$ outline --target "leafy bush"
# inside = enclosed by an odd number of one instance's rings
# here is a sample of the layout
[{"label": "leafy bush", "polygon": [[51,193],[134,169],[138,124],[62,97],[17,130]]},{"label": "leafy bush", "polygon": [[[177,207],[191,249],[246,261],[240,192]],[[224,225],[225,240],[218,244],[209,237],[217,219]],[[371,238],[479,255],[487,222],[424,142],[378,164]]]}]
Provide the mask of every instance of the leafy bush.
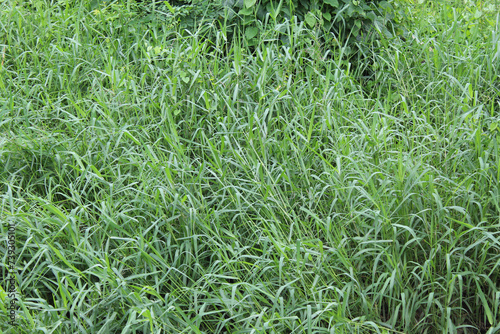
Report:
[{"label": "leafy bush", "polygon": [[[390,36],[393,29],[393,8],[389,1],[379,0],[234,0],[173,0],[160,3],[150,2],[148,7],[164,7],[158,11],[164,20],[178,23],[181,29],[192,31],[198,28],[211,26],[206,24],[207,20],[211,22],[218,21],[220,27],[229,35],[239,31],[243,33],[249,45],[255,45],[258,40],[258,36],[266,31],[269,23],[274,24],[297,20],[297,24],[303,23],[308,27],[315,30],[325,43],[330,47],[347,44],[346,53],[352,55],[369,40],[380,33]],[[281,39],[285,45],[290,43],[286,29],[282,30],[283,35]]]},{"label": "leafy bush", "polygon": [[250,26],[255,26],[254,17],[261,21],[265,21],[268,14],[275,21],[283,21],[283,19],[291,19],[295,15],[299,22],[305,22],[308,27],[322,30],[322,31],[334,34],[336,38],[346,42],[351,36],[359,39],[373,32],[374,27],[378,30],[390,34],[386,26],[387,21],[381,9],[389,9],[390,5],[387,1],[375,0],[293,0],[283,1],[269,0],[225,0],[224,5],[230,12],[239,14],[234,17],[241,17],[243,25]]},{"label": "leafy bush", "polygon": [[135,0],[141,6],[144,11],[149,13],[149,24],[165,23],[169,26],[173,25],[178,26],[182,32],[196,30],[204,25],[208,22],[213,22],[224,15],[224,7],[220,0],[186,0],[182,1],[176,0],[165,1],[145,0]]}]

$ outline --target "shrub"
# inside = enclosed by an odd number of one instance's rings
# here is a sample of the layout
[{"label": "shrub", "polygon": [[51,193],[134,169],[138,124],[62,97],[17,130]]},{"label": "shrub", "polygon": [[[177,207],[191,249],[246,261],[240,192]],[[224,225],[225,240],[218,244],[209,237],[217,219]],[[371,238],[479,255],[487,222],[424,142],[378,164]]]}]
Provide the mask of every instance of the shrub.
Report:
[{"label": "shrub", "polygon": [[283,0],[279,1],[273,0],[224,0],[223,4],[228,10],[230,18],[241,19],[243,26],[256,27],[255,18],[261,21],[265,21],[268,14],[275,21],[282,21],[296,16],[299,22],[304,22],[310,29],[318,29],[324,32],[333,33],[336,38],[344,42],[353,37],[359,40],[373,32],[373,28],[381,32],[390,34],[386,26],[388,21],[383,10],[391,8],[389,2],[380,0]]},{"label": "shrub", "polygon": [[163,23],[169,26],[175,25],[183,32],[196,30],[208,22],[213,22],[224,15],[224,7],[220,0],[173,0],[167,1],[145,0],[134,0],[139,4],[143,11],[148,13],[146,23],[155,25]]},{"label": "shrub", "polygon": [[[170,24],[174,22],[184,31],[191,31],[212,26],[206,22],[217,22],[231,41],[231,35],[238,31],[246,38],[246,44],[251,46],[258,43],[260,35],[264,33],[271,23],[274,28],[276,23],[295,20],[298,24],[302,23],[316,32],[321,41],[328,47],[346,46],[344,53],[348,56],[353,56],[366,47],[368,41],[382,33],[388,36],[393,34],[389,31],[394,31],[393,9],[389,1],[378,0],[231,0],[172,0],[160,2],[146,2],[149,9],[153,7],[158,8],[157,13],[161,13],[162,19]],[[287,31],[283,27],[281,40],[286,46],[290,43]]]}]

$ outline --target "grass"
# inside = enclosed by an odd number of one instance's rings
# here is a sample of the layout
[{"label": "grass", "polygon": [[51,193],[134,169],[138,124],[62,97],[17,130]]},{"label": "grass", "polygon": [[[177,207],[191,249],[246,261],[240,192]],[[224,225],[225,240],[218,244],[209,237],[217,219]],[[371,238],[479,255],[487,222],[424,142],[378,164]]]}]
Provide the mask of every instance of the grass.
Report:
[{"label": "grass", "polygon": [[278,31],[270,29],[252,53],[243,41],[229,45],[222,29],[209,41],[197,32],[181,35],[175,26],[164,29],[137,23],[133,7],[116,3],[92,12],[84,1],[61,1],[56,7],[38,0],[30,8],[10,0],[0,3],[0,148],[2,277],[8,277],[8,224],[15,224],[15,277],[17,284],[17,327],[9,326],[7,284],[0,289],[0,333],[495,333],[500,330],[500,39],[498,2],[440,1],[420,3],[398,2],[394,5],[405,13],[406,38],[381,39],[373,44],[369,62],[359,68],[347,68],[342,48],[323,50],[311,30],[290,23],[285,27],[294,44],[288,48],[277,45]]}]

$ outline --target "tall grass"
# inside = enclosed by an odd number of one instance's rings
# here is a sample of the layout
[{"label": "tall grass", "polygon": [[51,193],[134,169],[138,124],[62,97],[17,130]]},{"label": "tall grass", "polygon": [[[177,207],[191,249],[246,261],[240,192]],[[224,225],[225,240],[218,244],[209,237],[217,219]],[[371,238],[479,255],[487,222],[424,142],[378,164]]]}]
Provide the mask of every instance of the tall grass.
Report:
[{"label": "tall grass", "polygon": [[[342,49],[324,50],[313,32],[292,22],[284,26],[292,43],[288,48],[275,43],[284,27],[271,28],[252,53],[244,39],[229,44],[223,30],[214,29],[214,39],[137,23],[133,6],[116,3],[92,11],[85,1],[65,1],[54,7],[42,0],[27,8],[8,0],[0,5],[0,49],[4,51],[0,68],[0,148],[2,277],[7,277],[7,224],[16,225],[17,328],[8,325],[6,286],[0,290],[0,330],[6,333],[496,333],[500,328],[500,132],[500,23],[495,2],[436,1],[419,4],[396,2],[405,15],[407,38],[379,38],[365,67],[347,68]],[[360,80],[360,72],[372,74]]]}]

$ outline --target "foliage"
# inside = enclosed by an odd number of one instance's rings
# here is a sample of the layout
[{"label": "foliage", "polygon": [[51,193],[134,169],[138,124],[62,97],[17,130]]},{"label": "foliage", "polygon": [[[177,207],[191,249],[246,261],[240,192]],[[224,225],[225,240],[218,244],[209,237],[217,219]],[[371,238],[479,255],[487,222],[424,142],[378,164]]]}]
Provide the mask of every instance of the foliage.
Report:
[{"label": "foliage", "polygon": [[182,1],[174,0],[157,2],[153,1],[144,0],[136,2],[143,12],[149,13],[147,16],[148,26],[157,25],[160,27],[163,25],[178,27],[183,34],[188,33],[192,33],[201,29],[206,32],[211,25],[225,13],[220,3],[220,0],[186,0]]},{"label": "foliage", "polygon": [[[419,4],[397,4],[408,9],[399,16],[407,31],[404,39],[379,36],[367,65],[374,71],[369,84],[359,82],[353,69],[344,63],[343,48],[326,50],[306,23],[269,24],[251,50],[245,43],[228,44],[223,25],[210,41],[200,27],[187,34],[177,23],[167,26],[152,16],[143,25],[133,2],[103,2],[95,6],[84,0],[56,6],[48,1],[36,1],[36,10],[21,2],[0,2],[0,247],[2,278],[11,274],[7,259],[8,223],[15,226],[15,258],[13,274],[17,289],[17,328],[8,325],[6,285],[0,284],[0,332],[11,333],[481,333],[497,333],[500,329],[500,71],[500,20],[498,7],[461,1]],[[278,42],[284,25],[290,47]],[[240,30],[233,39],[247,40]]]},{"label": "foliage", "polygon": [[[317,31],[326,47],[335,48],[349,44],[343,54],[355,54],[357,49],[361,48],[366,51],[368,41],[380,33],[384,34],[388,37],[392,35],[390,28],[394,33],[394,11],[389,1],[377,0],[279,0],[184,0],[159,3],[153,2],[147,6],[152,13],[154,8],[163,8],[157,12],[159,17],[170,22],[178,22],[181,28],[193,31],[203,26],[207,27],[216,20],[231,41],[233,33],[237,31],[243,33],[248,45],[255,46],[259,40],[258,36],[265,34],[267,30],[279,23],[292,21],[299,24],[303,22],[309,28]],[[281,29],[280,39],[285,45],[290,46],[291,41],[287,39],[288,34],[284,25]]]},{"label": "foliage", "polygon": [[[383,9],[390,9],[389,1],[343,0],[325,0],[321,1],[309,0],[276,1],[268,0],[242,0],[238,1],[232,0],[226,0],[224,4],[236,16],[241,19],[244,26],[255,27],[255,17],[263,23],[268,19],[267,14],[274,22],[281,22],[285,19],[291,20],[295,15],[299,22],[304,22],[309,28],[319,30],[331,34],[341,42],[352,39],[354,41],[365,38],[376,30],[391,35],[386,27],[387,21]],[[255,30],[251,30],[250,36],[254,34]]]}]

